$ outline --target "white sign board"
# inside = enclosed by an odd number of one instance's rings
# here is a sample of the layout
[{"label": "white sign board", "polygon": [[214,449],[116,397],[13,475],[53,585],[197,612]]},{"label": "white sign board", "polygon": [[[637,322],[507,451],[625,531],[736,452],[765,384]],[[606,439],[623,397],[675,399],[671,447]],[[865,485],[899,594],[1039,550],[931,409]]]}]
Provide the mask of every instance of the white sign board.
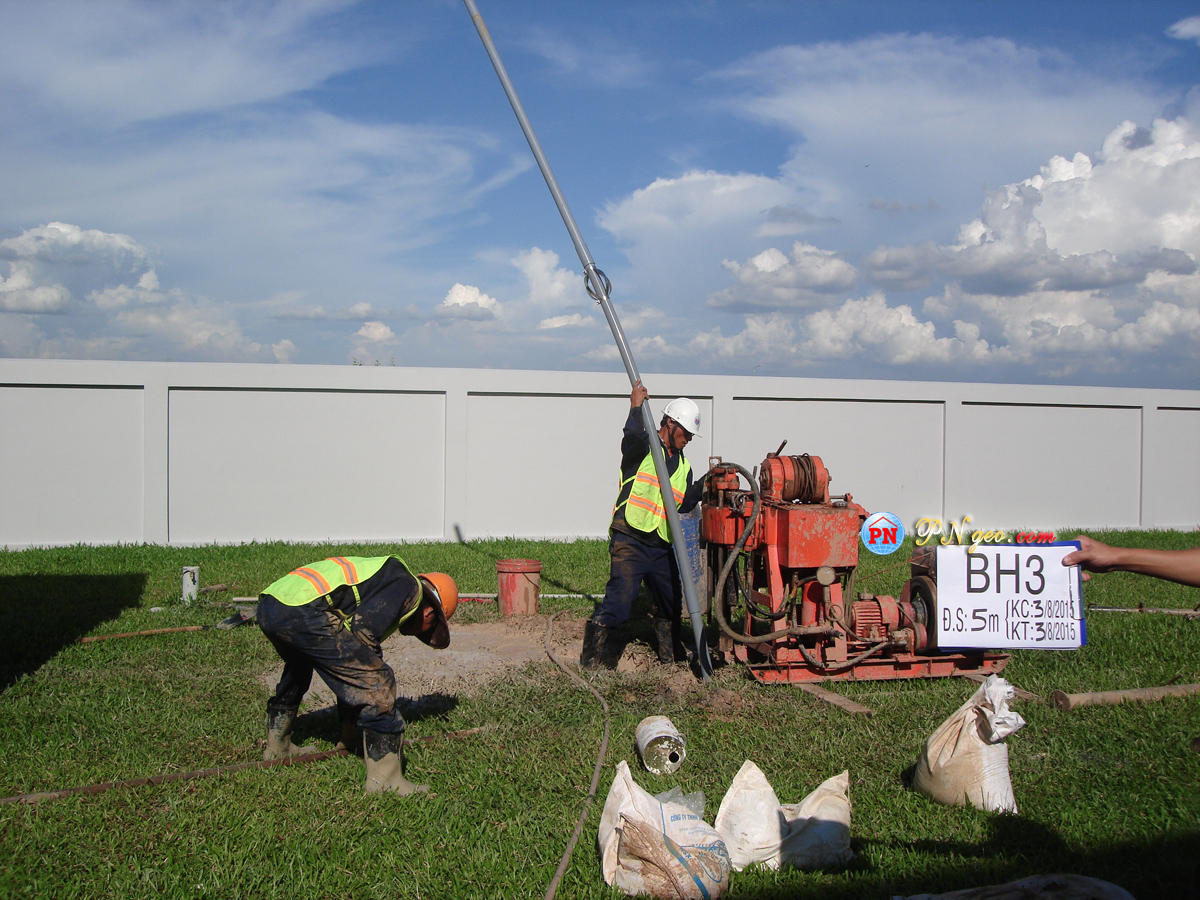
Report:
[{"label": "white sign board", "polygon": [[936,646],[942,649],[1077,649],[1086,642],[1080,569],[1061,565],[1062,557],[1080,547],[1077,541],[1040,545],[979,544],[973,552],[965,545],[938,546],[936,552],[937,577]]}]

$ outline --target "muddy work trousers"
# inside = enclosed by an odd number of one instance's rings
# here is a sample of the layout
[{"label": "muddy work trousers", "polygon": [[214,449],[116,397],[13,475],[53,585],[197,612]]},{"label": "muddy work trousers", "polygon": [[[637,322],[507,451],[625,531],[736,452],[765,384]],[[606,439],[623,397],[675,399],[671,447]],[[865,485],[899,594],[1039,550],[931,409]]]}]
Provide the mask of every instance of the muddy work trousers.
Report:
[{"label": "muddy work trousers", "polygon": [[655,617],[676,621],[680,619],[682,607],[682,590],[677,563],[671,546],[647,544],[619,531],[612,531],[610,539],[610,574],[603,599],[592,616],[593,621],[606,628],[614,628],[624,624],[630,617],[632,605],[637,596],[640,585],[645,582],[649,593]]},{"label": "muddy work trousers", "polygon": [[321,600],[298,607],[284,605],[272,596],[264,594],[260,599],[257,617],[260,627],[284,662],[284,669],[271,704],[297,708],[308,690],[315,670],[337,697],[340,707],[359,710],[358,724],[363,729],[386,734],[403,734],[406,724],[395,705],[395,675],[382,658],[381,652],[345,629],[338,617]]}]

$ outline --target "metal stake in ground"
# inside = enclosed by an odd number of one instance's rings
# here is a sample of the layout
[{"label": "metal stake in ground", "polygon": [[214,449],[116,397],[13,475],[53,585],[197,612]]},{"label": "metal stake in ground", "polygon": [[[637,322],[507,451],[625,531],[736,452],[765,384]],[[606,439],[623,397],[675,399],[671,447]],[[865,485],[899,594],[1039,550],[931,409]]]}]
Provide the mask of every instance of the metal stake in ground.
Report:
[{"label": "metal stake in ground", "polygon": [[[586,289],[603,311],[612,333],[632,387],[641,379],[610,298],[611,284],[602,271],[597,268],[579,230],[515,90],[474,1],[464,0],[466,6],[568,231],[583,268]],[[644,403],[641,409],[666,513],[685,598],[694,633],[696,654],[705,681],[709,680],[712,670],[704,634],[702,613],[690,572],[691,568],[681,524],[670,486],[669,474],[661,447],[653,438],[657,431],[648,403]]]}]

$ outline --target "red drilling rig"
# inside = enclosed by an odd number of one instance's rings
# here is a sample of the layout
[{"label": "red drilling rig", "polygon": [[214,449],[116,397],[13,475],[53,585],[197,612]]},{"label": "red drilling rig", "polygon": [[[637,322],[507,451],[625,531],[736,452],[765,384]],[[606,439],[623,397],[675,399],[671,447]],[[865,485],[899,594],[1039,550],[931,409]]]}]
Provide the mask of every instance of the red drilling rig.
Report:
[{"label": "red drilling rig", "polygon": [[[935,645],[937,590],[933,554],[919,551],[910,561],[911,574],[899,597],[854,593],[860,533],[868,512],[848,494],[830,495],[830,477],[819,456],[781,456],[785,443],[763,460],[756,476],[739,465],[713,457],[701,506],[700,536],[707,555],[707,590],[709,623],[718,630],[717,652],[726,662],[743,661],[759,681],[796,683],[829,680],[877,680],[1000,672],[1009,656],[983,651],[941,652]],[[740,475],[751,487],[742,489]]]}]

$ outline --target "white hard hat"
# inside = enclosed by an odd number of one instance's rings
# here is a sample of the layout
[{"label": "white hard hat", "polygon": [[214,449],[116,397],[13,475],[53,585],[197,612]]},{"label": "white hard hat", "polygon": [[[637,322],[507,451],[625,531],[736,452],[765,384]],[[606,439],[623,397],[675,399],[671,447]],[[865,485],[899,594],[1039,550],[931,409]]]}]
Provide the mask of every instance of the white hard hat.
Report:
[{"label": "white hard hat", "polygon": [[701,420],[699,406],[689,398],[678,398],[669,402],[664,409],[663,414],[671,418],[693,436],[699,435]]}]

